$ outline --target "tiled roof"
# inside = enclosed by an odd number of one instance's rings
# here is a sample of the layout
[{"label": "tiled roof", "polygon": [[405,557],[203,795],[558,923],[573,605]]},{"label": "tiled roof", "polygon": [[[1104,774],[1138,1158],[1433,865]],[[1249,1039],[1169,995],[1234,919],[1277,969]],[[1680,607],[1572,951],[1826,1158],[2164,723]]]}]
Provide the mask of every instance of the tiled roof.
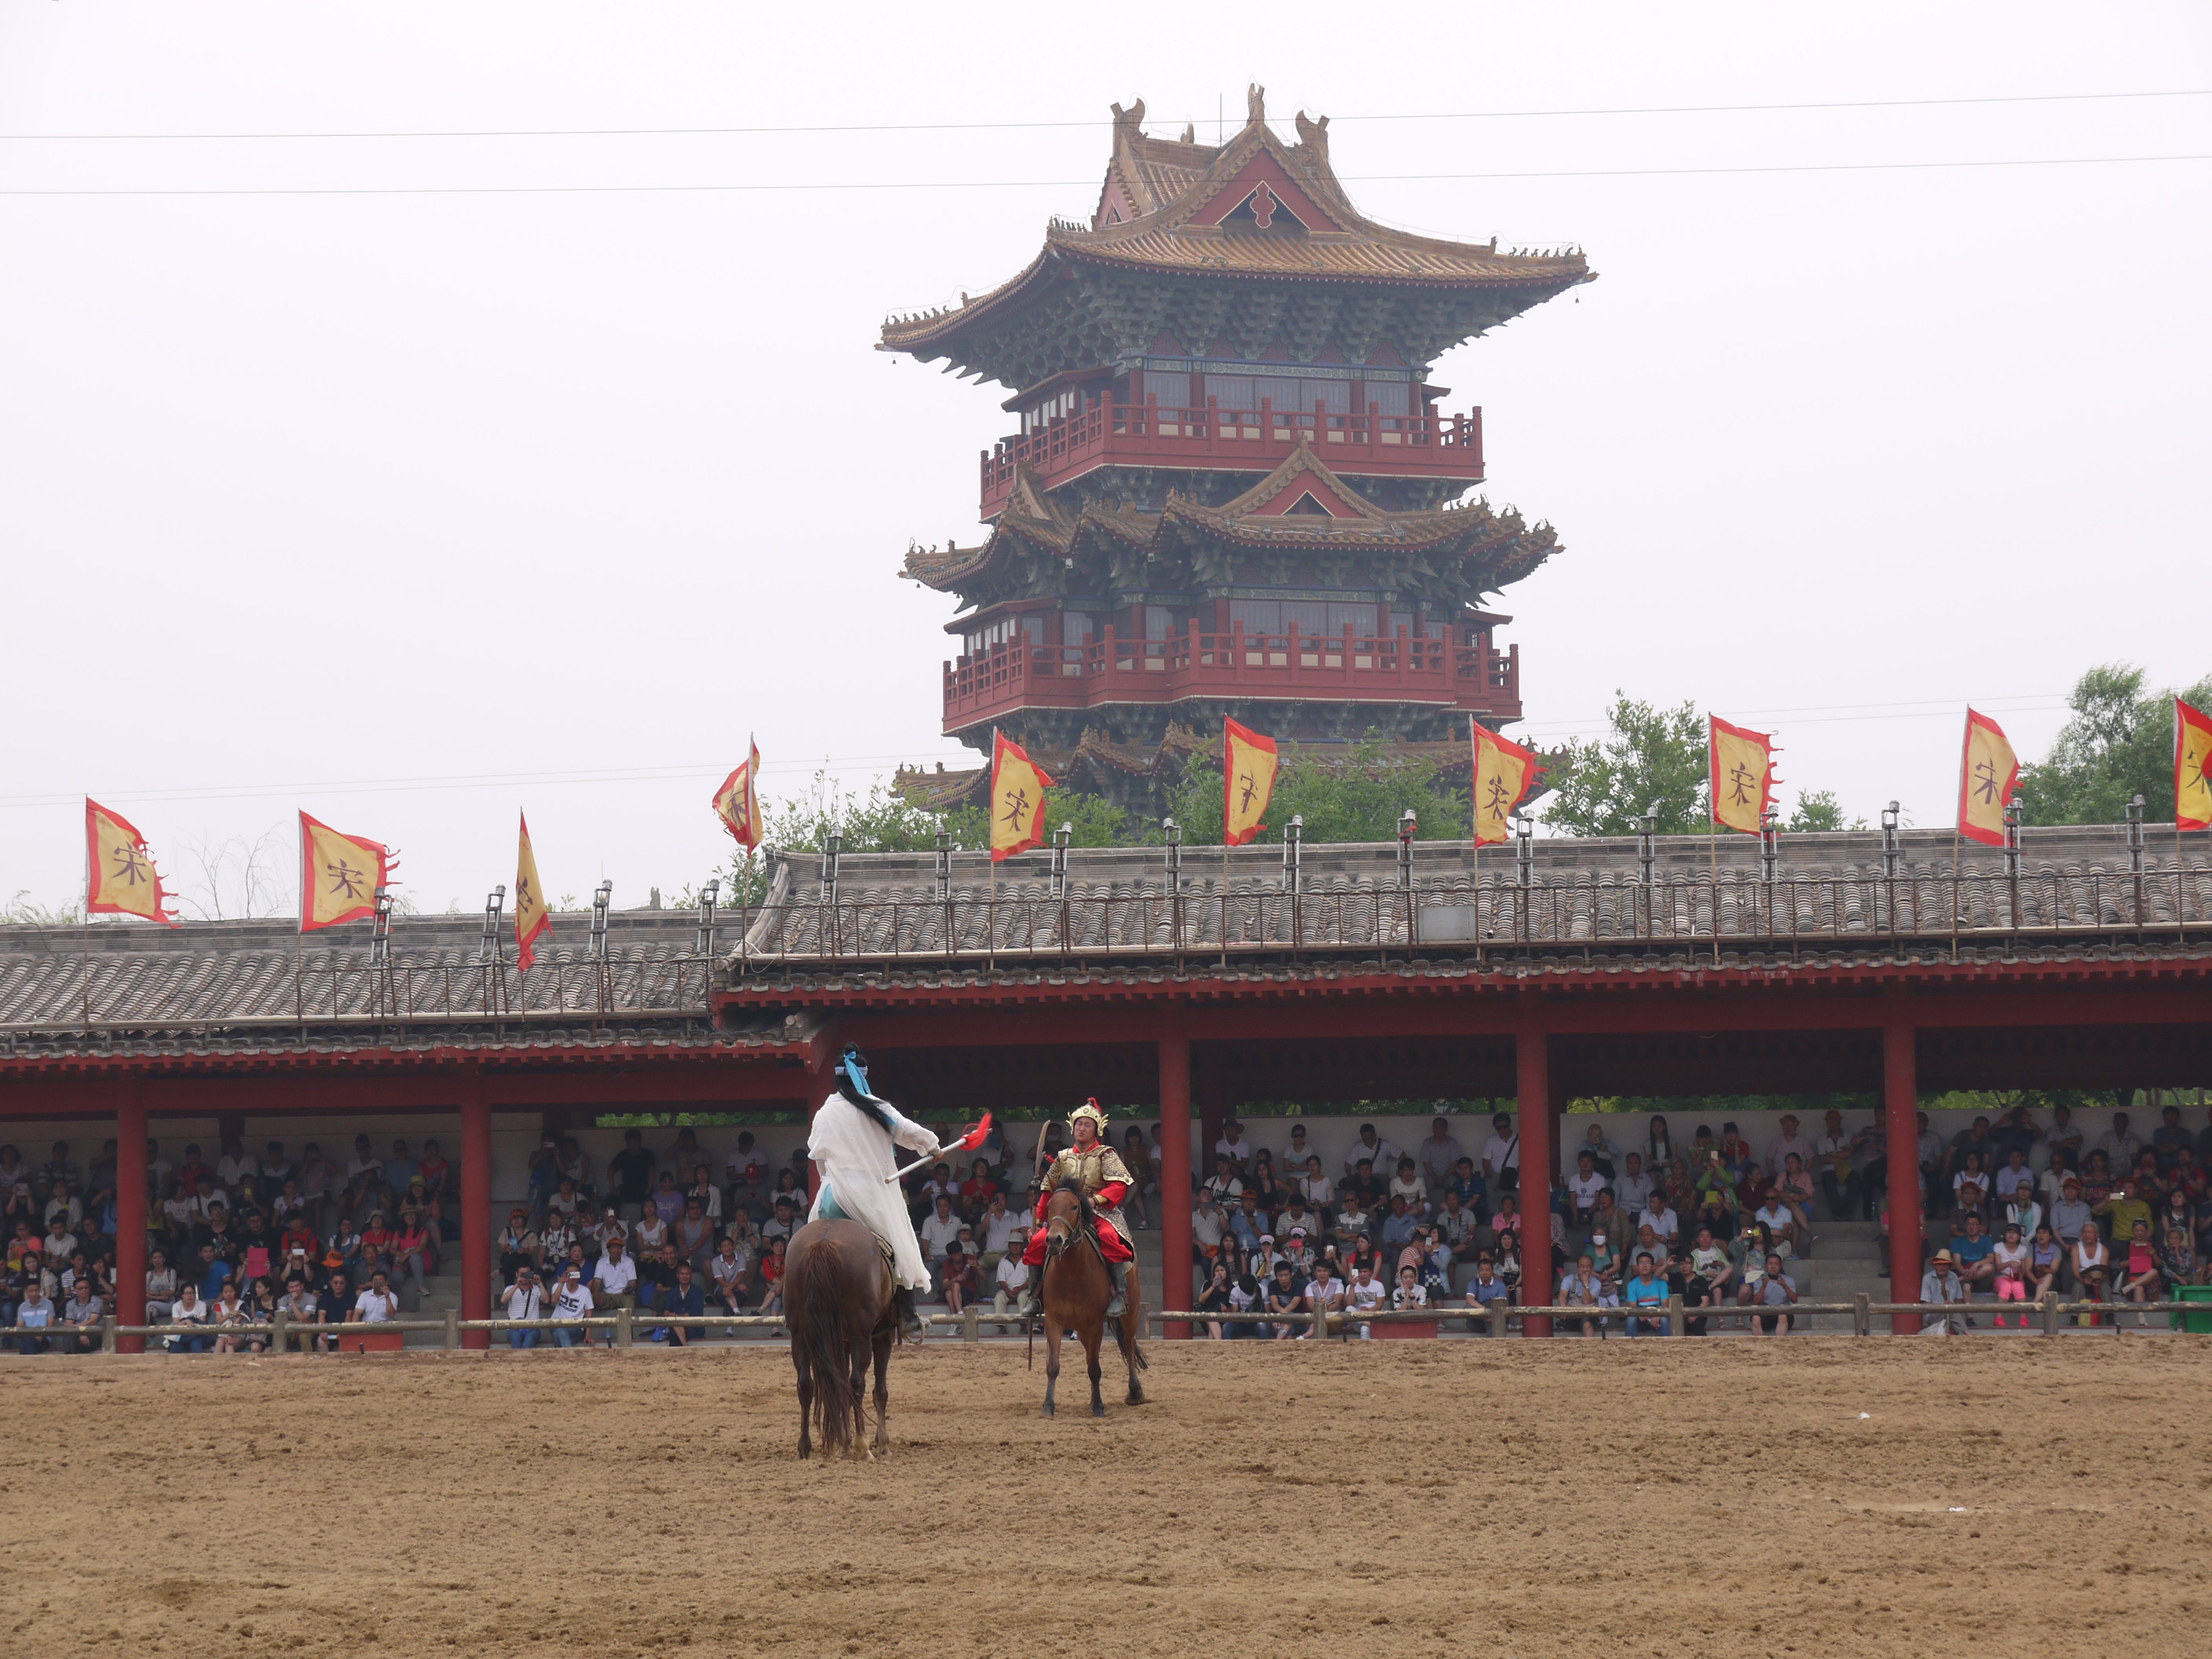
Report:
[{"label": "tiled roof", "polygon": [[[783,1047],[795,1041],[775,1019],[717,1030],[709,1010],[714,959],[699,956],[696,912],[614,913],[604,963],[581,942],[560,943],[560,932],[586,933],[586,920],[567,915],[526,979],[509,958],[495,966],[482,960],[478,918],[399,918],[386,965],[372,962],[366,924],[300,939],[288,921],[186,923],[175,928],[106,922],[89,928],[0,927],[0,1059],[111,1057],[121,1053],[180,1058],[306,1053],[408,1056],[460,1048],[508,1057],[542,1054],[562,1058]],[[734,942],[736,918],[718,927],[717,946]]]},{"label": "tiled roof", "polygon": [[[1510,947],[1522,928],[1544,949],[1636,941],[1653,947],[1710,949],[1713,893],[1717,886],[1724,945],[1837,952],[1950,951],[1951,839],[1948,833],[1908,832],[1895,881],[1885,880],[1875,834],[1789,836],[1777,883],[1760,881],[1756,841],[1740,836],[1711,849],[1702,836],[1662,837],[1650,886],[1643,885],[1634,840],[1546,841],[1534,843],[1534,886],[1520,890],[1510,848],[1488,848],[1477,868],[1466,843],[1417,842],[1412,895],[1399,887],[1395,845],[1316,847],[1307,850],[1297,904],[1285,890],[1279,846],[1256,846],[1231,854],[1226,880],[1219,848],[1185,848],[1179,889],[1168,885],[1162,848],[1073,849],[1065,901],[1050,890],[1046,850],[1000,865],[993,889],[981,854],[956,854],[949,915],[930,855],[848,855],[840,861],[835,910],[819,904],[822,863],[817,855],[778,855],[775,893],[747,935],[748,976],[775,975],[780,960],[804,975],[908,971],[890,959],[963,954],[1078,958],[1104,972],[1115,957],[1152,958],[1221,955],[1225,919],[1230,953],[1273,955],[1295,949],[1315,954],[1472,946],[1479,904],[1486,942]],[[2105,954],[2136,949],[2134,929],[2179,936],[2141,948],[2212,957],[2212,878],[2178,871],[2170,855],[2147,857],[2140,911],[2122,831],[2073,828],[2028,832],[2016,897],[2021,933],[2011,927],[2014,896],[1999,855],[1980,851],[1964,863],[1960,934],[1975,950],[2007,933],[2005,950]],[[831,957],[878,959],[829,969]]]},{"label": "tiled roof", "polygon": [[[1301,143],[1287,145],[1269,129],[1255,88],[1247,125],[1220,148],[1164,142],[1142,135],[1143,105],[1115,112],[1115,140],[1098,219],[1087,227],[1055,221],[1048,228],[1043,253],[1014,279],[953,307],[886,322],[881,341],[886,350],[925,350],[993,316],[1034,286],[1052,280],[1056,259],[1155,271],[1517,292],[1529,303],[1594,278],[1580,250],[1499,252],[1497,245],[1465,243],[1413,234],[1367,219],[1352,206],[1331,165],[1325,121],[1297,117]],[[1243,201],[1261,173],[1304,196],[1329,227],[1292,233],[1293,217],[1275,234],[1219,223],[1226,194]],[[1135,216],[1109,222],[1105,205],[1119,188]]]},{"label": "tiled roof", "polygon": [[[971,548],[909,549],[900,574],[938,591],[961,591],[1026,557],[1079,563],[1135,550],[1152,557],[1187,558],[1189,550],[1222,543],[1248,549],[1384,552],[1472,568],[1453,582],[1490,593],[1530,574],[1559,550],[1556,534],[1547,524],[1528,527],[1516,508],[1494,509],[1485,501],[1415,512],[1390,512],[1376,507],[1322,462],[1303,439],[1267,477],[1230,503],[1212,508],[1172,489],[1158,514],[1087,504],[1077,514],[1018,486],[983,543]],[[1274,499],[1301,477],[1315,478],[1355,508],[1355,518],[1266,512]]]}]

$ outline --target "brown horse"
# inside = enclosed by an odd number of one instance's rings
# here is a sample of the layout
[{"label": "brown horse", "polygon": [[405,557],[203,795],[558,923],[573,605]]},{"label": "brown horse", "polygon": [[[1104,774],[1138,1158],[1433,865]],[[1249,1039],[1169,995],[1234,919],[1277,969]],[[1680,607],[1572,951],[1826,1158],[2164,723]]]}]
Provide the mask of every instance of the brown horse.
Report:
[{"label": "brown horse", "polygon": [[[1072,1332],[1079,1338],[1086,1352],[1093,1417],[1103,1416],[1100,1350],[1112,1288],[1105,1262],[1085,1231],[1083,1218],[1085,1202],[1080,1188],[1072,1181],[1064,1183],[1049,1199],[1044,1222],[1047,1237],[1046,1261],[1042,1270],[1042,1301],[1048,1350],[1047,1387],[1042,1414],[1053,1417],[1062,1335]],[[1127,1404],[1142,1404],[1146,1397],[1137,1373],[1149,1364],[1135,1335],[1141,1325],[1138,1265],[1132,1260],[1127,1269],[1127,1311],[1116,1322],[1116,1338],[1128,1373]]]},{"label": "brown horse", "polygon": [[818,1432],[824,1452],[851,1452],[866,1426],[866,1389],[867,1370],[872,1357],[877,1426],[872,1445],[863,1449],[868,1459],[889,1449],[887,1370],[890,1349],[899,1334],[893,1277],[874,1234],[862,1224],[843,1218],[808,1222],[793,1236],[787,1250],[784,1296],[800,1411],[798,1456],[804,1461],[812,1454],[811,1431]]}]

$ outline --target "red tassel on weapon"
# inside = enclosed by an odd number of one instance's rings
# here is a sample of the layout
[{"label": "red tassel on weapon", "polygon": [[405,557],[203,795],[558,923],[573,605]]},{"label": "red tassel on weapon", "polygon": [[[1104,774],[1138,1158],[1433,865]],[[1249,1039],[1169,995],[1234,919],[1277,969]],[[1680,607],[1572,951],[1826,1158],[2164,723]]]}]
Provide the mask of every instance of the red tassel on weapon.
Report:
[{"label": "red tassel on weapon", "polygon": [[976,1127],[954,1143],[940,1146],[938,1152],[897,1170],[884,1177],[886,1184],[892,1184],[907,1176],[951,1154],[979,1147],[988,1139],[993,1115],[988,1111]]}]

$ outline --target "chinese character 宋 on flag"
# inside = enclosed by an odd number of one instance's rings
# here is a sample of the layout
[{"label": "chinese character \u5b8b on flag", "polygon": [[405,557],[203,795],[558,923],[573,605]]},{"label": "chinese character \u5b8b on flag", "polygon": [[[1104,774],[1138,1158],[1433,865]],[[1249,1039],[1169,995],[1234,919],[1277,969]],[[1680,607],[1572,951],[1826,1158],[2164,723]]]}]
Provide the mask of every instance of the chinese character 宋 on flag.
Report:
[{"label": "chinese character \u5b8b on flag", "polygon": [[1711,793],[1713,820],[1720,825],[1747,833],[1760,833],[1762,817],[1773,804],[1774,785],[1779,781],[1772,771],[1774,749],[1771,734],[1759,733],[1711,716]]},{"label": "chinese character \u5b8b on flag", "polygon": [[1267,826],[1261,819],[1268,806],[1279,762],[1275,741],[1224,717],[1224,845],[1235,848],[1250,843]]},{"label": "chinese character \u5b8b on flag", "polygon": [[765,836],[758,794],[759,756],[757,744],[749,742],[749,759],[731,773],[714,795],[713,807],[737,842],[750,854],[758,848]]},{"label": "chinese character \u5b8b on flag", "polygon": [[165,908],[168,897],[143,840],[130,821],[87,798],[87,913],[129,915],[171,926],[178,925]]},{"label": "chinese character \u5b8b on flag", "polygon": [[517,871],[514,892],[514,920],[519,966],[526,972],[534,961],[534,941],[550,928],[550,908],[544,898],[525,815],[521,815]]},{"label": "chinese character \u5b8b on flag", "polygon": [[2176,724],[2175,766],[2176,828],[2180,830],[2212,830],[2212,718],[2177,696],[2175,702]]},{"label": "chinese character \u5b8b on flag", "polygon": [[994,863],[1037,847],[1044,838],[1045,793],[1054,781],[1033,763],[1020,746],[994,732],[990,803],[990,854]]},{"label": "chinese character \u5b8b on flag", "polygon": [[302,861],[301,932],[313,931],[371,916],[374,913],[376,889],[387,884],[396,861],[391,851],[380,843],[338,832],[301,811],[299,817]]},{"label": "chinese character \u5b8b on flag", "polygon": [[2002,847],[2005,840],[2004,810],[2014,793],[2020,773],[2015,751],[1997,724],[1969,708],[1967,713],[1962,757],[1958,834],[1985,845]]},{"label": "chinese character \u5b8b on flag", "polygon": [[1471,720],[1474,833],[1477,846],[1502,844],[1510,838],[1510,816],[1527,796],[1538,774],[1548,769],[1534,751],[1516,744]]}]

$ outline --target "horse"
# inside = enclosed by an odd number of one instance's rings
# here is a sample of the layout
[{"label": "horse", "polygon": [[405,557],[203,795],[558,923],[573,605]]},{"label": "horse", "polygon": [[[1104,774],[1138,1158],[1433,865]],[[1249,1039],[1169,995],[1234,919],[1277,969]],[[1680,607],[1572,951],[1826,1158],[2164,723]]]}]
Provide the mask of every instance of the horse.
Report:
[{"label": "horse", "polygon": [[872,1231],[848,1218],[812,1220],[798,1230],[787,1249],[783,1297],[799,1404],[799,1458],[810,1458],[815,1431],[825,1452],[851,1452],[866,1426],[866,1384],[871,1358],[873,1364],[876,1427],[872,1445],[862,1449],[869,1460],[889,1449],[887,1373],[890,1349],[900,1334],[892,1272]]},{"label": "horse", "polygon": [[[1069,1179],[1050,1196],[1045,1215],[1046,1256],[1041,1276],[1043,1322],[1048,1349],[1047,1384],[1042,1413],[1048,1418],[1055,1414],[1054,1400],[1063,1333],[1073,1332],[1081,1340],[1086,1354],[1094,1418],[1106,1414],[1101,1392],[1100,1347],[1112,1290],[1106,1264],[1084,1225],[1085,1199],[1079,1183]],[[1149,1365],[1137,1339],[1141,1311],[1137,1263],[1132,1260],[1127,1269],[1127,1311],[1116,1322],[1116,1339],[1128,1372],[1127,1404],[1142,1404],[1146,1397],[1137,1373]]]}]

